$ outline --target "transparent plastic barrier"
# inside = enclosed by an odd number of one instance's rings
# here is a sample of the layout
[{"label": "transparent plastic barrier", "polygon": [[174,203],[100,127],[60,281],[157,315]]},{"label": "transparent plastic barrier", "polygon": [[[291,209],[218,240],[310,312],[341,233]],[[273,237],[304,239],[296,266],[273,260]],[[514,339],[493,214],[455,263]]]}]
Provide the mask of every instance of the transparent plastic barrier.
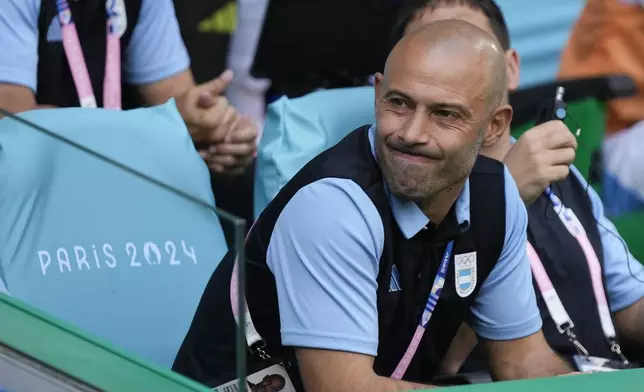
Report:
[{"label": "transparent plastic barrier", "polygon": [[[55,318],[11,296],[3,294],[0,288],[0,392],[15,392],[39,390],[58,391],[94,390],[115,391],[205,391],[210,390],[165,368],[148,363],[131,353],[124,352],[99,338],[94,337],[66,322]],[[7,117],[23,126],[23,130],[29,130],[44,135],[79,151],[94,159],[154,186],[159,194],[171,194],[200,208],[206,213],[214,212],[223,226],[233,230],[225,230],[234,235],[228,246],[239,254],[240,259],[244,261],[245,220],[227,212],[183,190],[168,184],[133,168],[98,151],[53,131],[45,125],[32,122],[8,112],[0,108],[0,118]],[[244,312],[241,312],[237,340],[237,356],[229,359],[236,362],[240,388],[246,388],[246,352]],[[245,264],[240,262],[238,269],[239,303],[241,307],[245,293]],[[4,224],[0,218],[0,227]]]}]

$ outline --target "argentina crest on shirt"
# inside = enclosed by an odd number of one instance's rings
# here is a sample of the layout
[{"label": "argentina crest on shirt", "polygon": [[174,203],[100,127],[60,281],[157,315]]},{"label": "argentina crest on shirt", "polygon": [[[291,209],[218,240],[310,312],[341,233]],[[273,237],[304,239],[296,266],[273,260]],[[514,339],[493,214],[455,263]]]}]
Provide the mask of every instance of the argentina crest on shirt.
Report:
[{"label": "argentina crest on shirt", "polygon": [[475,289],[477,282],[477,259],[476,252],[471,252],[469,253],[454,255],[455,277],[455,286],[457,294],[461,297],[464,298],[470,295]]}]

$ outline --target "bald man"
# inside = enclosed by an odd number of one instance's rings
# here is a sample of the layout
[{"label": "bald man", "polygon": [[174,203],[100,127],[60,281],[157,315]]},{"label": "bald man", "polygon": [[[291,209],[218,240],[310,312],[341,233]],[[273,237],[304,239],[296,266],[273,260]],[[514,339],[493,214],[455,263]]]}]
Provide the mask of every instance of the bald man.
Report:
[{"label": "bald man", "polygon": [[[506,80],[503,52],[494,39],[478,28],[463,21],[447,20],[429,24],[412,32],[399,42],[387,60],[384,74],[376,77],[376,125],[357,128],[335,146],[313,159],[285,186],[259,217],[245,243],[247,279],[247,342],[250,349],[249,373],[264,371],[271,366],[284,366],[297,391],[320,392],[401,391],[428,387],[460,324],[467,319],[488,350],[494,376],[501,380],[562,374],[571,370],[556,356],[544,341],[526,253],[526,210],[508,170],[498,161],[478,156],[479,149],[504,135],[513,111],[503,100]],[[212,276],[174,365],[174,370],[214,387],[235,378],[234,343],[237,315],[236,254],[229,252]]]}]

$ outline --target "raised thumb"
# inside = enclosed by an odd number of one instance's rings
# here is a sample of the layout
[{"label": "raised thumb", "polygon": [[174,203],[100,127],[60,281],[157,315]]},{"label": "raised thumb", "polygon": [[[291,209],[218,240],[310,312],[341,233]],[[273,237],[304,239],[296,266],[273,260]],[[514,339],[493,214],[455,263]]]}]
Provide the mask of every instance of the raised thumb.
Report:
[{"label": "raised thumb", "polygon": [[205,90],[206,91],[213,96],[220,95],[229,85],[233,79],[234,75],[233,70],[228,69],[223,72],[216,78],[206,83]]}]

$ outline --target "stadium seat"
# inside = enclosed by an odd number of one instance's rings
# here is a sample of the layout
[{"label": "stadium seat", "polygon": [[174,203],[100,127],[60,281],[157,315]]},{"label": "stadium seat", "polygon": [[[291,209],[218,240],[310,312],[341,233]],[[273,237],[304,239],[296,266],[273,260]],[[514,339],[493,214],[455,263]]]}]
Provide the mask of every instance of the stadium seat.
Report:
[{"label": "stadium seat", "polygon": [[321,90],[292,100],[285,96],[268,106],[264,129],[257,156],[254,192],[255,219],[279,191],[306,163],[318,154],[339,142],[351,130],[374,121],[374,97],[373,86],[352,88]]},{"label": "stadium seat", "polygon": [[[227,250],[219,219],[210,206],[214,206],[208,170],[197,152],[174,103],[152,108],[124,111],[79,108],[39,110],[24,113],[19,116],[28,123],[6,116],[0,123],[0,276],[12,296],[155,364],[169,368],[188,329],[204,288],[211,274]],[[199,202],[192,201],[123,169],[121,164],[187,194]],[[118,163],[115,165],[86,152],[86,147]],[[79,144],[70,145],[60,138]]]}]

